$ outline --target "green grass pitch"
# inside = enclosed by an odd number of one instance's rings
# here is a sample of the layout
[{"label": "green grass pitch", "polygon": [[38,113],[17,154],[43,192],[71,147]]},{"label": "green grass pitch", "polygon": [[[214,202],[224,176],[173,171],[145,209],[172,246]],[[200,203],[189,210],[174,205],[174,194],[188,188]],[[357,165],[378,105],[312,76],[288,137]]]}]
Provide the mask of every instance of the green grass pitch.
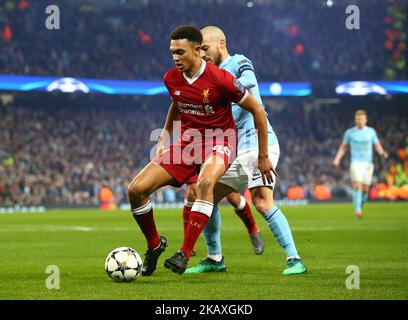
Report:
[{"label": "green grass pitch", "polygon": [[[130,214],[124,211],[104,212],[97,210],[55,210],[44,213],[0,215],[0,299],[247,299],[251,300],[268,299],[408,299],[408,203],[368,203],[365,208],[362,221],[354,218],[351,204],[325,204],[282,208],[288,219],[300,254],[309,269],[308,274],[286,277],[281,275],[285,262],[285,256],[260,215],[255,215],[266,243],[265,253],[258,256],[253,253],[248,236],[241,221],[236,217],[231,208],[226,206],[221,208],[223,223],[222,231],[223,251],[227,268],[226,273],[178,276],[163,267],[163,261],[177,250],[182,241],[181,209],[154,210],[159,232],[168,238],[169,246],[160,259],[156,272],[150,277],[140,277],[132,283],[113,283],[104,272],[104,262],[107,254],[115,247],[131,246],[143,257],[145,250],[144,238]],[[45,272],[47,265],[57,265],[60,270],[60,289],[48,290],[45,283],[49,275]],[[345,284],[347,277],[346,268],[350,265],[358,266],[360,273],[360,289],[348,290]],[[198,262],[206,253],[204,241],[201,237],[198,242],[198,257],[191,258],[189,266]]]}]

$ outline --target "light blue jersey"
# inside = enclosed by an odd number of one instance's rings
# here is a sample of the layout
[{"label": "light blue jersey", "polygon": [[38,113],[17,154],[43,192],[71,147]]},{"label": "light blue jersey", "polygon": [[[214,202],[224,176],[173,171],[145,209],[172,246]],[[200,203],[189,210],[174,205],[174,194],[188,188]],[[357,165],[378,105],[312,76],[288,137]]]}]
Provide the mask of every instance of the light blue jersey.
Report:
[{"label": "light blue jersey", "polygon": [[[246,87],[251,95],[255,98],[265,111],[265,106],[263,105],[259,90],[258,84],[251,61],[242,55],[237,54],[232,56],[228,56],[220,65],[219,67],[225,69],[240,81],[242,85]],[[256,131],[252,114],[234,103],[232,106],[232,111],[238,132],[238,153],[250,150],[258,149],[258,138]],[[271,145],[278,143],[277,137],[272,128],[271,124],[267,120],[268,130],[268,144]]]},{"label": "light blue jersey", "polygon": [[379,142],[375,129],[367,126],[362,129],[355,127],[349,129],[345,132],[343,140],[343,144],[350,145],[351,155],[351,162],[365,162],[372,163],[373,159],[373,145]]}]

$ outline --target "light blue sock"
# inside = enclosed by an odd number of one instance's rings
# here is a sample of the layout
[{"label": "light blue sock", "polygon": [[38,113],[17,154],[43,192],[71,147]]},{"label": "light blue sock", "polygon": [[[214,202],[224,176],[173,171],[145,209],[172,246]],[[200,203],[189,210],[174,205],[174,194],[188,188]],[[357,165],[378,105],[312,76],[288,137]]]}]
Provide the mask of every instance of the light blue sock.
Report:
[{"label": "light blue sock", "polygon": [[286,218],[278,207],[275,206],[267,212],[264,217],[268,224],[270,229],[278,242],[285,251],[288,257],[298,257],[298,253],[295,246],[290,227]]},{"label": "light blue sock", "polygon": [[218,206],[214,206],[212,214],[210,218],[207,223],[203,232],[209,255],[217,255],[222,253],[220,232],[221,228],[221,216],[218,209]]},{"label": "light blue sock", "polygon": [[353,192],[353,201],[355,212],[361,212],[362,208],[362,203],[363,197],[362,190],[358,189],[354,189]]}]

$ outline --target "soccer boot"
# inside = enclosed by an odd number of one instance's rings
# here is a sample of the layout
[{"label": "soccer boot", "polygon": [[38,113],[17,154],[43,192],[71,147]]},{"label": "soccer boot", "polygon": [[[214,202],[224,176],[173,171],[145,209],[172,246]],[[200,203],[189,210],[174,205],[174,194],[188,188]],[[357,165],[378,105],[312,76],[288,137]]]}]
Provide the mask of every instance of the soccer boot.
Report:
[{"label": "soccer boot", "polygon": [[149,276],[155,271],[157,264],[159,256],[164,252],[167,246],[167,240],[164,236],[159,236],[160,241],[160,245],[156,248],[154,249],[148,249],[145,254],[145,259],[143,263],[142,271],[142,275],[145,276]]},{"label": "soccer boot", "polygon": [[184,272],[187,274],[193,274],[209,272],[224,272],[226,271],[226,267],[224,263],[224,258],[223,256],[221,261],[217,262],[214,260],[207,257],[205,260],[203,260],[197,265],[193,267],[189,268]]},{"label": "soccer boot", "polygon": [[165,260],[164,265],[167,269],[169,269],[175,273],[182,274],[184,273],[187,267],[187,259],[184,253],[180,250],[177,252],[171,257]]},{"label": "soccer boot", "polygon": [[292,258],[288,260],[285,268],[282,274],[285,275],[301,274],[307,272],[307,269],[301,259],[296,258]]},{"label": "soccer boot", "polygon": [[255,253],[256,254],[262,254],[264,250],[264,242],[259,231],[256,232],[250,235],[250,238],[253,249]]}]

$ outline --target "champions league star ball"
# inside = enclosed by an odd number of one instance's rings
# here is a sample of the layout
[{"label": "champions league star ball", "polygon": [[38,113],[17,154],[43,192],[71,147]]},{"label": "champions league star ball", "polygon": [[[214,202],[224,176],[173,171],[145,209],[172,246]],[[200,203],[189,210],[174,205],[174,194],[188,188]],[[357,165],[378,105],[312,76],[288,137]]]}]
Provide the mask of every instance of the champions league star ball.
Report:
[{"label": "champions league star ball", "polygon": [[120,247],[111,251],[108,255],[105,262],[105,270],[110,278],[111,278],[116,282],[129,282],[134,280],[141,274],[143,265],[142,260],[138,253],[133,249],[129,247]]},{"label": "champions league star ball", "polygon": [[57,79],[47,86],[47,91],[49,92],[58,91],[66,93],[75,93],[79,92],[88,93],[90,92],[90,88],[83,82],[77,79],[68,77],[64,77],[64,78]]}]

